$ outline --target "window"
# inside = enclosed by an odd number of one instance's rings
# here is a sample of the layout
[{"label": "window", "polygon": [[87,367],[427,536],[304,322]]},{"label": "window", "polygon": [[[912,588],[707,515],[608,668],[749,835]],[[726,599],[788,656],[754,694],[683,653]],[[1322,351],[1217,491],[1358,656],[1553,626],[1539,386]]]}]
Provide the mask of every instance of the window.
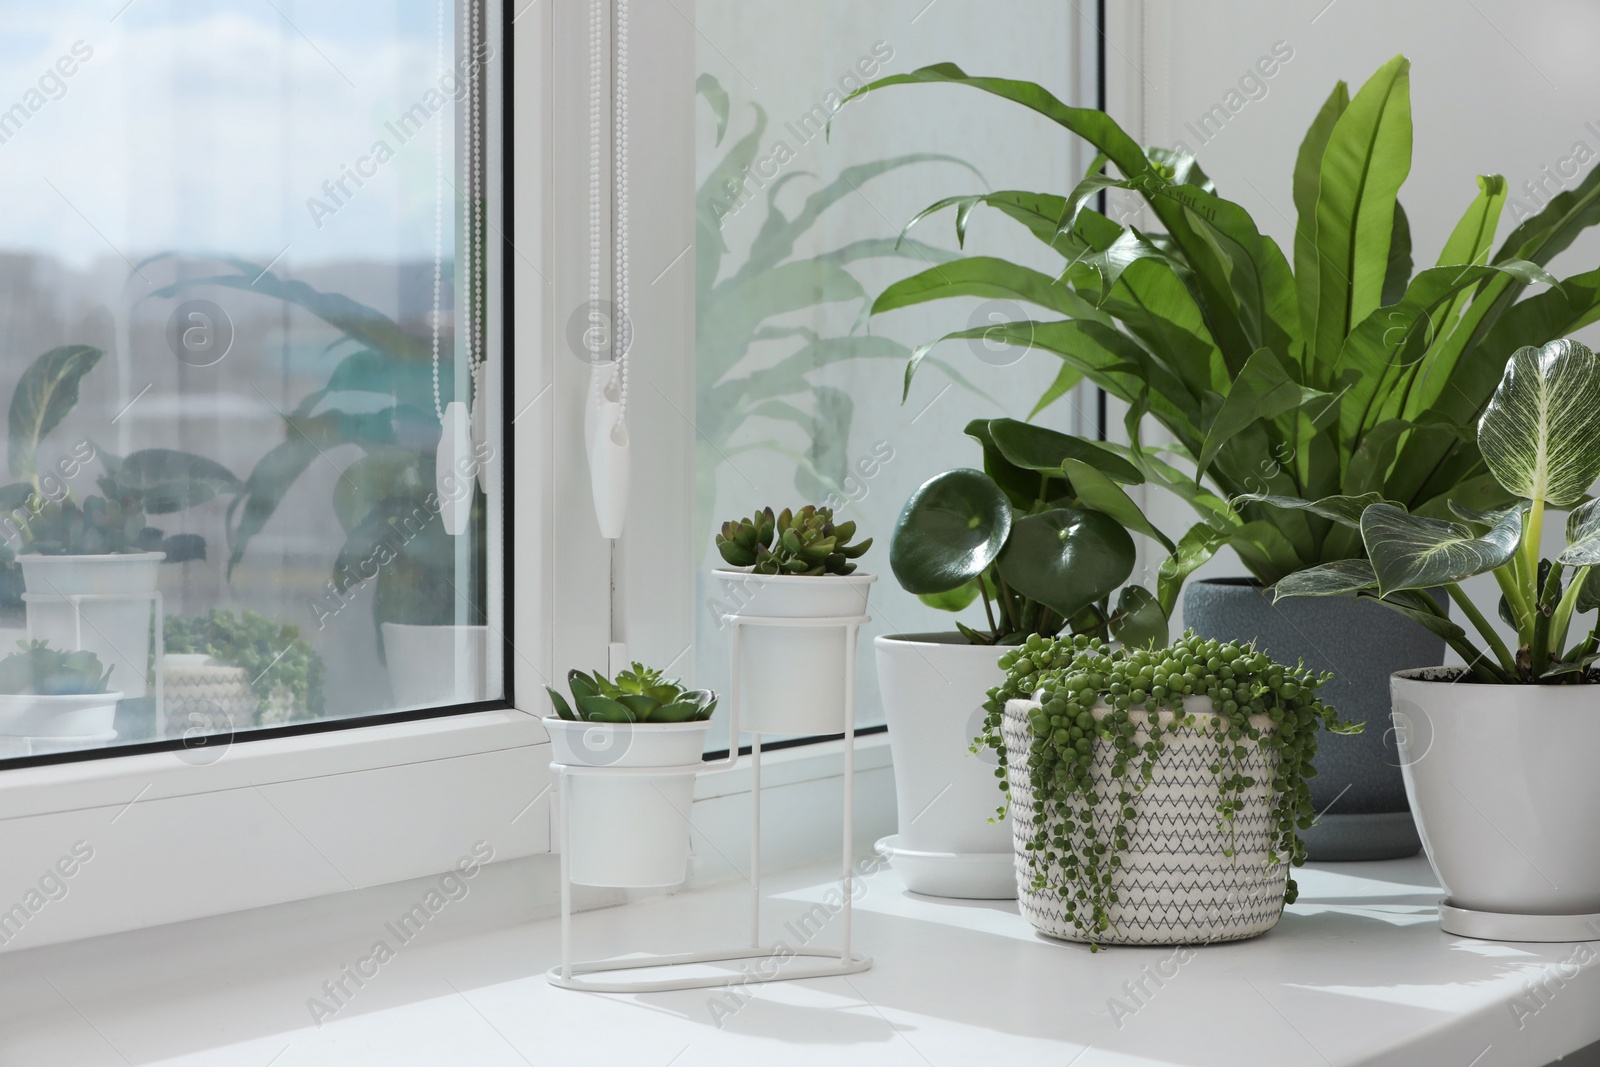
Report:
[{"label": "window", "polygon": [[0,656],[27,638],[44,643],[0,663],[0,757],[34,761],[163,745],[204,763],[217,738],[468,707],[504,699],[502,373],[502,13],[488,0],[187,4],[131,0],[110,16],[10,5],[0,60],[0,186],[9,208],[0,224],[0,409],[9,412],[5,484],[0,489]]},{"label": "window", "polygon": [[[859,653],[857,711],[861,725],[881,721],[871,640],[875,634],[955,628],[898,587],[888,569],[888,532],[912,489],[946,468],[981,464],[976,444],[961,433],[969,419],[1026,416],[1061,368],[1049,355],[982,339],[937,347],[902,403],[901,388],[911,350],[953,331],[1029,318],[1015,302],[974,298],[960,309],[948,301],[870,315],[872,303],[890,284],[957,257],[953,208],[930,217],[899,241],[902,228],[923,208],[953,194],[1009,189],[1071,189],[1091,158],[1055,125],[959,87],[890,90],[859,99],[828,120],[839,101],[870,79],[953,61],[969,72],[1038,79],[1065,101],[1093,105],[1096,75],[1093,6],[1027,1],[999,5],[951,0],[865,5],[839,0],[799,5],[768,0],[702,0],[696,7],[698,112],[694,129],[697,186],[694,546],[699,579],[694,670],[699,684],[722,689],[728,682],[727,634],[718,613],[737,606],[739,590],[717,588],[712,532],[721,521],[769,506],[829,505],[875,541],[860,567],[878,574]],[[1060,263],[1019,225],[979,207],[968,232],[965,255],[994,254],[1054,271]],[[1051,422],[1074,433],[1096,432],[1093,394],[1077,390],[1060,401]]]}]

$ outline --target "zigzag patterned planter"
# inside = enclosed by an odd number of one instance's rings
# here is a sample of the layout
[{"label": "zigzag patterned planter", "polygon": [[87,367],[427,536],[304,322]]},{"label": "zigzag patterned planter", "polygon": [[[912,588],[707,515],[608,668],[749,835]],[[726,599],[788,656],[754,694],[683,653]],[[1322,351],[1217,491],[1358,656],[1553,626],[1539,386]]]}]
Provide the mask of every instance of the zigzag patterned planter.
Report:
[{"label": "zigzag patterned planter", "polygon": [[[1115,883],[1120,901],[1110,906],[1111,928],[1093,939],[1097,944],[1150,945],[1194,944],[1247,939],[1271,929],[1281,917],[1289,864],[1268,862],[1272,833],[1270,780],[1277,756],[1252,747],[1241,768],[1258,783],[1245,793],[1231,832],[1219,829],[1216,807],[1222,797],[1216,776],[1208,770],[1217,759],[1218,743],[1208,732],[1214,719],[1208,697],[1186,697],[1186,711],[1196,717],[1195,725],[1167,735],[1151,780],[1132,803],[1136,811]],[[1020,912],[1034,927],[1051,937],[1088,942],[1066,915],[1061,894],[1055,888],[1033,889],[1034,874],[1026,846],[1033,839],[1038,814],[1026,767],[1032,740],[1029,717],[1037,702],[1014,700],[1007,704],[1002,729],[1010,766],[1009,790]],[[1095,813],[1107,823],[1115,816],[1109,745],[1097,743],[1091,775],[1103,798]],[[1058,866],[1046,874],[1050,885],[1062,885],[1063,874]],[[1136,738],[1139,745],[1150,739],[1142,725]],[[1171,712],[1161,711],[1161,722],[1170,722]],[[1144,712],[1131,715],[1142,724]]]}]

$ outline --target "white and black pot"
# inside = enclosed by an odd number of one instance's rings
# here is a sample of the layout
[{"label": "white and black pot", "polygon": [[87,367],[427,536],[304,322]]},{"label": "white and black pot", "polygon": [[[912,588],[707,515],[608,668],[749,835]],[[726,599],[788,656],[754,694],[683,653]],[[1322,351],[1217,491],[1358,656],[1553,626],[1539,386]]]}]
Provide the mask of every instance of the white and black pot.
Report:
[{"label": "white and black pot", "polygon": [[991,645],[974,645],[958,633],[883,635],[875,639],[879,686],[887,722],[896,788],[898,833],[877,843],[911,891],[931,896],[979,899],[1008,899],[1016,897],[1011,831],[1007,821],[993,821],[1004,799],[995,774],[999,759],[992,749],[970,752],[971,741],[981,732],[987,692],[1005,679],[997,661],[1005,649]]},{"label": "white and black pot", "polygon": [[[743,623],[740,635],[740,729],[762,734],[821,735],[844,732],[847,643],[845,625],[775,626]],[[712,572],[726,602],[737,604],[737,616],[792,619],[851,618],[865,615],[873,574],[802,576],[757,575],[744,570],[717,568]]]},{"label": "white and black pot", "polygon": [[[1183,622],[1203,638],[1250,643],[1280,664],[1302,662],[1310,669],[1334,674],[1319,696],[1345,720],[1364,723],[1363,733],[1351,735],[1320,734],[1316,760],[1317,776],[1309,780],[1318,821],[1302,833],[1310,859],[1319,861],[1376,860],[1414,856],[1421,846],[1401,775],[1396,732],[1390,719],[1389,676],[1399,670],[1442,665],[1446,646],[1443,639],[1394,611],[1366,599],[1300,596],[1273,603],[1271,591],[1249,578],[1190,582],[1184,591]],[[1434,598],[1448,605],[1442,593]]]},{"label": "white and black pot", "polygon": [[1440,928],[1456,935],[1496,940],[1550,942],[1600,940],[1600,842],[1593,829],[1600,806],[1600,777],[1593,769],[1594,754],[1600,750],[1600,683],[1573,685],[1491,685],[1463,679],[1460,668],[1401,671],[1392,680],[1395,719],[1405,785],[1430,863],[1447,895],[1440,908]]},{"label": "white and black pot", "polygon": [[699,764],[710,720],[681,723],[601,723],[546,718],[542,721],[552,740],[552,762],[574,768],[567,781],[570,878],[575,883],[604,887],[641,888],[677,885],[685,880],[690,846],[690,818],[695,777],[694,769],[655,776],[632,773],[627,769],[645,767],[682,767]]},{"label": "white and black pot", "polygon": [[[1240,804],[1231,829],[1219,828],[1216,808],[1223,798],[1218,778],[1209,768],[1217,761],[1218,742],[1211,734],[1213,714],[1209,697],[1193,696],[1184,698],[1184,711],[1195,716],[1195,725],[1162,735],[1165,747],[1137,800],[1137,818],[1130,822],[1127,847],[1116,870],[1115,888],[1120,900],[1107,906],[1112,928],[1093,936],[1098,944],[1153,945],[1194,944],[1246,939],[1268,931],[1280,920],[1289,867],[1270,858],[1274,835],[1272,781],[1278,755],[1253,744],[1238,769],[1258,783],[1236,796]],[[1062,896],[1054,889],[1033,889],[1034,872],[1028,847],[1035,834],[1034,792],[1027,771],[1027,753],[1031,745],[1030,714],[1041,706],[1035,701],[1011,700],[1005,708],[1002,730],[1007,750],[1018,898],[1021,914],[1043,934],[1075,941],[1089,941],[1066,915]],[[1090,774],[1101,797],[1096,818],[1108,825],[1114,818],[1116,786],[1111,745],[1098,744]],[[1133,741],[1141,745],[1150,740],[1145,711],[1135,710],[1128,716],[1139,727]],[[1258,715],[1251,723],[1264,731],[1272,728],[1268,717]],[[1174,713],[1163,709],[1157,713],[1165,727]],[[1074,832],[1078,848],[1085,847],[1081,829]],[[1108,709],[1094,709],[1097,719]]]}]

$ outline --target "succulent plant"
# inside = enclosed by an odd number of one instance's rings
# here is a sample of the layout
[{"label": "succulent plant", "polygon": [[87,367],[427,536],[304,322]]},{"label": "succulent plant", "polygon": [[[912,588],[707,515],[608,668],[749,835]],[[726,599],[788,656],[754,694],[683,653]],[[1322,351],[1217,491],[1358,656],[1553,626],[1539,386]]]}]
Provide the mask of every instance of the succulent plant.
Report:
[{"label": "succulent plant", "polygon": [[775,518],[771,507],[766,507],[748,519],[731,520],[723,523],[721,530],[715,536],[715,544],[724,560],[734,567],[747,567],[755,565],[762,551],[771,548],[775,531]]},{"label": "succulent plant", "polygon": [[647,723],[677,723],[709,719],[716,707],[717,697],[711,690],[688,690],[676,679],[665,679],[661,671],[634,662],[631,667],[618,673],[614,682],[598,672],[591,675],[574,668],[568,672],[568,684],[577,710],[555,689],[546,687],[557,715],[567,721]]},{"label": "succulent plant", "polygon": [[795,513],[786,508],[774,518],[771,508],[765,508],[750,519],[725,523],[715,542],[725,561],[734,566],[750,567],[755,574],[804,576],[848,575],[857,568],[852,561],[865,553],[873,543],[871,537],[857,544],[850,544],[857,526],[853,521],[834,524],[832,508],[807,505]]},{"label": "succulent plant", "polygon": [[104,667],[94,653],[82,650],[68,652],[50,648],[46,641],[18,641],[20,650],[0,660],[0,694],[60,695],[99,694],[107,691],[112,668]]}]

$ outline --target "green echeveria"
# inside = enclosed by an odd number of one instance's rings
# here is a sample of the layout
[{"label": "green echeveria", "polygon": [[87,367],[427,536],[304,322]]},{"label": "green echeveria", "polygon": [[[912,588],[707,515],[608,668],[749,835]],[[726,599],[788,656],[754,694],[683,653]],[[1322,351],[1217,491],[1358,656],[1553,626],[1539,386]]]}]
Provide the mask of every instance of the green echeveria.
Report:
[{"label": "green echeveria", "polygon": [[774,518],[771,508],[765,508],[751,519],[725,522],[715,542],[724,560],[733,566],[751,568],[755,574],[805,576],[848,575],[857,568],[852,561],[865,553],[872,543],[871,537],[857,544],[850,543],[857,529],[853,521],[834,524],[832,508],[808,505],[795,512],[785,509]]},{"label": "green echeveria", "polygon": [[573,668],[568,675],[571,703],[552,687],[546,687],[557,715],[564,720],[621,723],[666,723],[702,721],[710,718],[716,707],[717,697],[711,690],[687,690],[677,679],[665,679],[661,671],[636,663],[618,673],[614,681],[597,672],[591,675]]}]

